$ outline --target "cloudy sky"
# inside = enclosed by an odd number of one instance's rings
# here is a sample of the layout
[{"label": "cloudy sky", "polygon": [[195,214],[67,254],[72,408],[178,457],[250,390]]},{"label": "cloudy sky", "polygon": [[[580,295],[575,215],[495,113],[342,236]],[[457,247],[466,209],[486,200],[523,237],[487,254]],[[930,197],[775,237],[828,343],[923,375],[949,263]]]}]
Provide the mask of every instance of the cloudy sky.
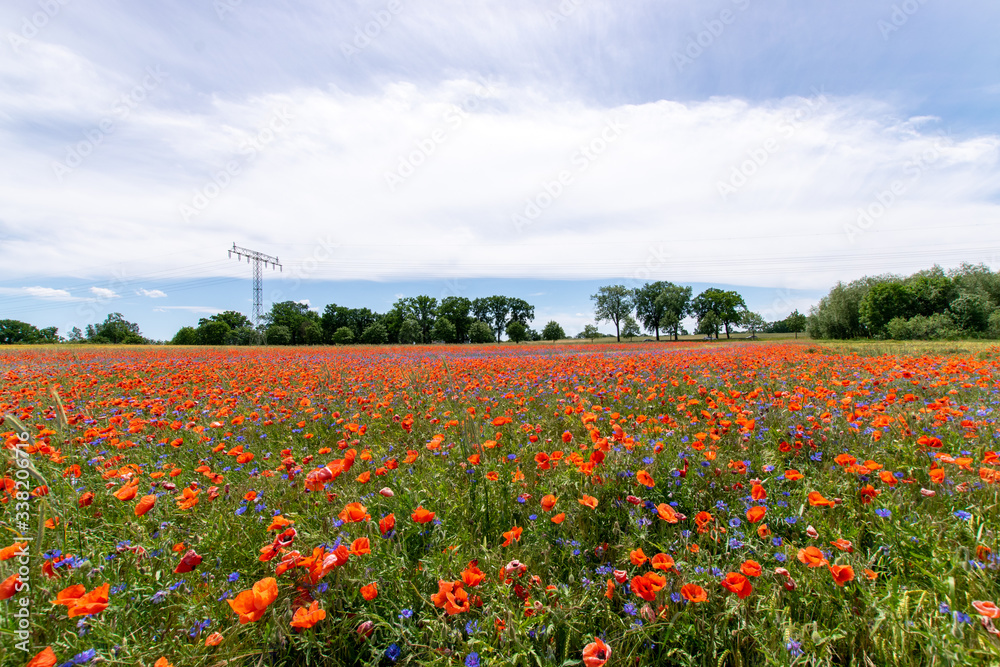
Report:
[{"label": "cloudy sky", "polygon": [[769,320],[813,303],[838,280],[968,262],[1000,266],[1000,5],[993,0],[488,0],[471,3],[454,0],[163,0],[153,3],[100,0],[4,0],[0,19],[0,315],[67,331],[120,311],[158,339],[206,314],[229,308],[250,312],[250,267],[226,254],[233,242],[279,257],[283,270],[265,275],[265,301],[290,299],[387,309],[397,295],[516,295],[536,304],[536,326],[554,317],[573,333],[593,319],[589,296],[601,284],[662,279],[703,287],[736,285]]}]

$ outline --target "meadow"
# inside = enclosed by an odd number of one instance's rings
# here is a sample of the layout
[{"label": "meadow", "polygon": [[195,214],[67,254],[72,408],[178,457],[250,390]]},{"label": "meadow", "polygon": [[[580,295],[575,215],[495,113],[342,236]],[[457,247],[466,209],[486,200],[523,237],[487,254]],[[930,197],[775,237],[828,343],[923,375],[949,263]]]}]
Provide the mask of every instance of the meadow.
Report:
[{"label": "meadow", "polygon": [[3,455],[0,459],[0,665],[443,665],[586,665],[994,665],[1000,663],[998,552],[1000,458],[997,454],[998,348],[985,345],[829,345],[806,340],[770,342],[312,348],[47,347],[0,350]]}]

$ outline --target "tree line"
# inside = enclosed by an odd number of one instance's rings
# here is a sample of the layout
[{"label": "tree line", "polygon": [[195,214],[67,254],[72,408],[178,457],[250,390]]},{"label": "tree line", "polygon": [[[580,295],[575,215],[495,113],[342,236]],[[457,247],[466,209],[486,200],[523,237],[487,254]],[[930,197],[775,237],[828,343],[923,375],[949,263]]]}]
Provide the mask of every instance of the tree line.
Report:
[{"label": "tree line", "polygon": [[594,303],[596,320],[613,323],[619,342],[622,336],[633,338],[641,333],[640,325],[660,340],[661,331],[673,336],[674,340],[688,333],[681,324],[686,318],[693,317],[696,321],[695,333],[718,339],[723,329],[728,340],[735,327],[741,327],[752,335],[760,332],[797,333],[805,329],[807,319],[796,310],[783,320],[769,323],[758,313],[749,310],[742,296],[737,291],[709,288],[692,298],[693,287],[678,285],[668,281],[649,282],[638,288],[629,288],[620,284],[601,287],[591,298]]},{"label": "tree line", "polygon": [[201,319],[197,327],[184,327],[172,338],[174,344],[246,344],[252,342],[265,342],[273,345],[362,344],[461,343],[479,343],[500,342],[504,334],[513,342],[542,339],[557,332],[549,325],[540,334],[528,326],[534,318],[534,307],[523,299],[501,295],[472,299],[452,295],[440,300],[434,297],[421,295],[398,299],[386,313],[378,313],[366,308],[350,308],[333,304],[326,305],[321,313],[300,302],[288,301],[273,304],[260,327],[254,330],[251,322],[238,312],[229,311]]},{"label": "tree line", "polygon": [[984,265],[963,264],[960,268],[947,272],[938,266],[906,276],[890,274],[862,278],[849,283],[838,282],[810,311],[807,327],[810,336],[817,338],[844,339],[863,338],[908,340],[920,339],[1000,338],[1000,275]]}]

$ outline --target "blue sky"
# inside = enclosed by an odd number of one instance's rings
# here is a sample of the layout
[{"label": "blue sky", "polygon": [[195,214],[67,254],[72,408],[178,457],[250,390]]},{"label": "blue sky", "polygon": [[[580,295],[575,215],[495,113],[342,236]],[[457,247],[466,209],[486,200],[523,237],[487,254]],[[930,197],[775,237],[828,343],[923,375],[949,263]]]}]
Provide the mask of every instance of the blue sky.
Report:
[{"label": "blue sky", "polygon": [[1000,268],[1000,39],[1000,4],[985,1],[755,0],[606,2],[601,0],[296,2],[225,0],[146,3],[10,0],[0,7],[0,227],[0,315],[68,331],[119,310],[157,339],[209,312],[232,308],[249,312],[249,268],[225,257],[233,242],[281,257],[285,271],[266,277],[265,296],[385,309],[397,295],[460,293],[472,297],[505,292],[536,304],[536,325],[555,317],[572,333],[593,319],[588,296],[602,283],[664,279],[696,286],[733,285],[744,292],[751,307],[774,319],[815,302],[837,280],[972,261]]}]

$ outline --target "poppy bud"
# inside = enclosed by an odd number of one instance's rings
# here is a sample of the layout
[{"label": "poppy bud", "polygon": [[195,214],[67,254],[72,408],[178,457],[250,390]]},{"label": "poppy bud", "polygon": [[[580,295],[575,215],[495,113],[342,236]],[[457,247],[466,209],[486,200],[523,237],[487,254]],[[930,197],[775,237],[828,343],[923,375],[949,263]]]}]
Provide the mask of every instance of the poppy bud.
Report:
[{"label": "poppy bud", "polygon": [[811,525],[809,525],[806,530],[806,533],[810,538],[815,539],[817,538],[819,534],[817,530]]},{"label": "poppy bud", "polygon": [[390,498],[394,497],[394,492],[388,487],[383,487],[379,492],[381,496],[385,497]]},{"label": "poppy bud", "polygon": [[167,482],[163,484],[163,488],[168,491],[172,491],[176,489],[176,485],[170,482]]},{"label": "poppy bud", "polygon": [[715,468],[714,471],[713,471],[716,477],[720,476],[722,472],[721,469],[717,468]]},{"label": "poppy bud", "polygon": [[795,590],[796,586],[795,582],[789,577],[784,581],[784,586],[786,590],[791,591]]},{"label": "poppy bud", "polygon": [[782,575],[786,577],[790,577],[790,574],[787,569],[780,567],[779,567],[775,569],[775,574]]},{"label": "poppy bud", "polygon": [[836,505],[841,505],[843,502],[842,498],[836,497],[833,500],[833,504]]},{"label": "poppy bud", "polygon": [[640,498],[633,495],[630,495],[625,499],[630,503],[637,506],[643,504],[643,500]]},{"label": "poppy bud", "polygon": [[934,497],[937,493],[933,490],[929,489],[921,488],[920,492],[922,496],[927,497]]},{"label": "poppy bud", "polygon": [[362,640],[367,640],[373,633],[375,627],[373,621],[364,621],[357,627],[356,631]]},{"label": "poppy bud", "polygon": [[229,484],[227,483],[224,487],[224,492],[223,490],[224,495],[228,496],[229,494]]},{"label": "poppy bud", "polygon": [[620,584],[624,584],[628,579],[628,575],[626,571],[622,570],[617,570],[617,568],[614,572],[614,577],[616,581]]},{"label": "poppy bud", "polygon": [[652,609],[649,604],[644,604],[640,611],[641,616],[647,620],[647,621],[652,622],[655,620],[655,615]]}]

